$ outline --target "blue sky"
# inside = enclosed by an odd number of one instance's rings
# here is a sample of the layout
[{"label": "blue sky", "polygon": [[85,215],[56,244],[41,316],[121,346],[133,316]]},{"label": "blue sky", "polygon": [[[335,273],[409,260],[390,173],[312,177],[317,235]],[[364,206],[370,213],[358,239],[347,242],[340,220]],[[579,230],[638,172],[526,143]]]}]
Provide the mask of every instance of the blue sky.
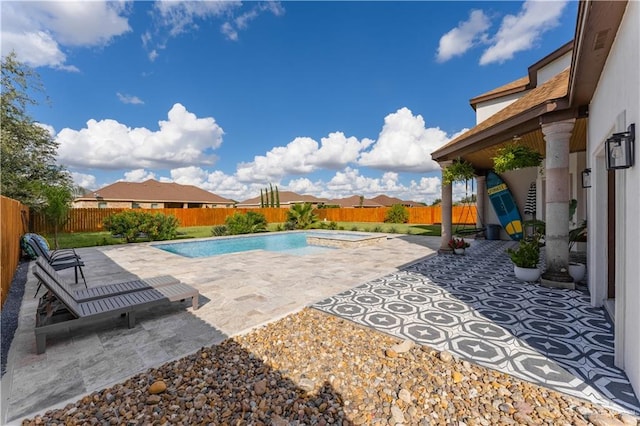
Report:
[{"label": "blue sky", "polygon": [[[28,2],[2,1],[1,55],[16,51],[19,60],[37,69],[49,99],[30,111],[33,118],[50,130],[59,144],[57,160],[71,171],[76,183],[92,191],[119,180],[140,181],[151,179],[196,185],[224,197],[240,201],[255,196],[270,183],[283,190],[331,198],[359,195],[370,197],[380,194],[429,203],[440,196],[440,170],[429,153],[476,123],[468,99],[526,75],[528,67],[574,37],[577,1],[473,2],[455,1],[253,2]],[[464,187],[457,186],[457,196],[464,195]]]}]

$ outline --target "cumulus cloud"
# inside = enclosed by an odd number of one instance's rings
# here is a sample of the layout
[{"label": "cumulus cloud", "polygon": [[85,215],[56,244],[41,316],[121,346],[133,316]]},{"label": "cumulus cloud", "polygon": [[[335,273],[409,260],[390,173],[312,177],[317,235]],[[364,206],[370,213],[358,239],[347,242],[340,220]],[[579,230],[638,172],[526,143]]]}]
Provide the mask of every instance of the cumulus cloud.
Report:
[{"label": "cumulus cloud", "polygon": [[121,102],[127,104],[144,104],[144,100],[143,102],[139,97],[131,95],[126,94],[122,94],[118,92],[116,95]]},{"label": "cumulus cloud", "polygon": [[438,165],[431,157],[431,152],[446,143],[449,139],[446,133],[438,128],[425,128],[425,122],[421,115],[415,115],[406,107],[385,117],[383,128],[377,140],[372,146],[371,150],[361,154],[357,164],[374,168],[402,172],[428,172],[440,170]]},{"label": "cumulus cloud", "polygon": [[75,172],[72,172],[71,175],[74,184],[88,190],[93,190],[97,189],[96,181],[96,177],[94,175]]},{"label": "cumulus cloud", "polygon": [[459,56],[465,53],[476,44],[486,38],[486,32],[491,25],[488,17],[480,10],[472,10],[468,20],[460,23],[457,27],[444,34],[440,39],[436,58],[438,62],[445,62],[456,56]]},{"label": "cumulus cloud", "polygon": [[12,50],[16,52],[18,60],[34,67],[45,66],[73,71],[77,71],[76,67],[66,63],[67,57],[63,47],[89,47],[106,45],[116,37],[131,31],[127,18],[128,10],[128,3],[104,1],[72,2],[27,2],[3,2],[1,22],[2,56],[6,56]]},{"label": "cumulus cloud", "polygon": [[150,179],[156,179],[156,174],[150,171],[143,169],[135,169],[124,173],[124,181],[129,182],[143,182]]},{"label": "cumulus cloud", "polygon": [[157,168],[178,167],[186,165],[214,165],[216,157],[209,152],[218,148],[222,142],[223,130],[212,117],[198,118],[177,102],[168,113],[168,120],[159,122],[159,130],[153,131],[143,128],[130,128],[114,120],[106,119],[99,121],[92,119],[87,122],[86,128],[79,130],[66,128],[57,133],[56,140],[59,144],[58,153],[58,161],[66,166],[87,167],[103,169],[146,168]]},{"label": "cumulus cloud", "polygon": [[509,15],[505,16],[498,32],[492,41],[492,45],[483,52],[480,61],[481,66],[497,62],[502,63],[512,58],[515,53],[531,49],[543,33],[559,25],[559,19],[568,1],[540,1],[528,0],[523,3],[522,9],[518,15]]}]

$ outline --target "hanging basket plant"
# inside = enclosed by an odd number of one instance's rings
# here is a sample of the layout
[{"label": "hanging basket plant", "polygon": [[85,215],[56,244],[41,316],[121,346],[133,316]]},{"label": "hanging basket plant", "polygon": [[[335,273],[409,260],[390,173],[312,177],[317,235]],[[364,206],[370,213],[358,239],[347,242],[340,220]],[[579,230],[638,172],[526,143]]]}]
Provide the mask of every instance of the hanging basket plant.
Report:
[{"label": "hanging basket plant", "polygon": [[534,150],[526,146],[515,144],[510,144],[497,150],[497,155],[493,157],[494,169],[497,173],[501,173],[512,170],[529,167],[539,167],[543,158],[541,154]]},{"label": "hanging basket plant", "polygon": [[475,171],[473,167],[468,161],[462,160],[458,158],[452,162],[449,166],[445,167],[442,172],[442,176],[443,184],[447,185],[457,181],[466,181],[475,178]]}]

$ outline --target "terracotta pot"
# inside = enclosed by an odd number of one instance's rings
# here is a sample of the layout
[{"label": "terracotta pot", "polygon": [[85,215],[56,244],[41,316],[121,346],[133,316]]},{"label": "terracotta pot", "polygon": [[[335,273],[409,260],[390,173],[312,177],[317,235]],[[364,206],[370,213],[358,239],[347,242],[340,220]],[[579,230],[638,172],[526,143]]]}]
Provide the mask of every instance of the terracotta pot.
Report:
[{"label": "terracotta pot", "polygon": [[523,281],[530,282],[537,282],[540,277],[541,273],[539,268],[527,268],[519,267],[514,265],[514,273],[517,278]]}]

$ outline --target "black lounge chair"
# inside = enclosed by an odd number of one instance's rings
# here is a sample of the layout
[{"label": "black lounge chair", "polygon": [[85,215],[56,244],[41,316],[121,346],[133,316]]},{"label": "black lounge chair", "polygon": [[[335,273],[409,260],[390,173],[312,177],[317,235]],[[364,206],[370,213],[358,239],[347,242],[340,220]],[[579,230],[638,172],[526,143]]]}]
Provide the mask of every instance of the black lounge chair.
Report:
[{"label": "black lounge chair", "polygon": [[36,340],[36,350],[38,354],[44,353],[46,349],[46,334],[105,319],[120,316],[126,316],[129,329],[135,325],[135,316],[136,312],[160,305],[191,298],[193,309],[197,309],[199,293],[197,289],[183,283],[168,284],[153,288],[146,288],[133,291],[80,301],[76,300],[57,272],[47,263],[39,259],[35,263],[34,274],[49,291],[40,300],[37,311],[35,332]]},{"label": "black lounge chair", "polygon": [[[78,283],[78,273],[79,271],[86,288],[88,288],[82,267],[85,266],[79,255],[76,254],[75,250],[71,249],[58,252],[53,252],[48,249],[48,246],[45,239],[37,234],[25,234],[22,239],[26,244],[34,253],[38,257],[44,258],[56,271],[74,268],[75,276],[75,283]],[[38,293],[40,286],[39,285],[34,296],[35,297]]]}]

